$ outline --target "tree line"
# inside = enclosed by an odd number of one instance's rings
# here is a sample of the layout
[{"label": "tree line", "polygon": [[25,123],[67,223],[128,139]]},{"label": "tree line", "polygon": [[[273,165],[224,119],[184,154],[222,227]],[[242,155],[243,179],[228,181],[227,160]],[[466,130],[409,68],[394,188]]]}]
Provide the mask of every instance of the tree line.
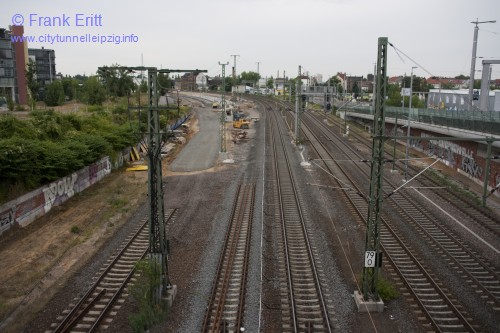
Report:
[{"label": "tree line", "polygon": [[[34,110],[37,101],[43,101],[46,105],[50,107],[62,105],[67,101],[71,101],[84,103],[88,105],[102,105],[103,102],[108,99],[112,101],[119,97],[123,97],[138,92],[147,92],[147,82],[145,76],[137,75],[122,68],[117,64],[107,67],[101,67],[107,70],[98,70],[96,75],[91,76],[79,75],[62,77],[62,80],[55,80],[47,85],[43,85],[37,81],[36,66],[35,62],[29,62],[27,67],[26,74],[27,88],[29,93],[31,109]],[[158,75],[158,82],[162,89],[161,93],[163,94],[174,85],[167,74],[162,73]]]}]

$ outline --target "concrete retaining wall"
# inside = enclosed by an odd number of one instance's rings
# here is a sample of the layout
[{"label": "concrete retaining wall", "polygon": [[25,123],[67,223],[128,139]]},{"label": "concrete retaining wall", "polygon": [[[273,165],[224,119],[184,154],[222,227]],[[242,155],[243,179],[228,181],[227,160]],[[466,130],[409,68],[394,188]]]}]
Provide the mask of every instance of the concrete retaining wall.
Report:
[{"label": "concrete retaining wall", "polygon": [[0,206],[0,236],[14,226],[25,227],[37,219],[50,211],[52,207],[60,205],[73,196],[99,181],[106,176],[111,173],[112,168],[117,168],[123,165],[125,161],[129,160],[129,151],[118,154],[116,162],[112,163],[110,157],[107,156],[92,164],[78,171],[42,187],[32,191],[18,198],[4,204]]}]

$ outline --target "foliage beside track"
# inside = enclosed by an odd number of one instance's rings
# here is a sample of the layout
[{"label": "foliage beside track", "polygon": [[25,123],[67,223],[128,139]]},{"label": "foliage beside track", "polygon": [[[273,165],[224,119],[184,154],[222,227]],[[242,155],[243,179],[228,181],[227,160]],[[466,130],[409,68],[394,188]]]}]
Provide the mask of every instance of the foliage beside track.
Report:
[{"label": "foliage beside track", "polygon": [[32,112],[28,120],[20,120],[11,115],[0,115],[0,203],[9,200],[25,191],[31,190],[67,175],[84,167],[107,155],[112,156],[114,152],[118,151],[137,142],[137,122],[129,122],[125,109],[120,107],[116,107],[108,113],[101,108],[89,112],[65,114],[59,113],[52,110]]},{"label": "foliage beside track", "polygon": [[130,315],[129,322],[132,329],[135,333],[149,332],[151,328],[165,320],[169,309],[166,303],[162,302],[155,304],[153,297],[156,291],[161,285],[161,278],[156,272],[160,271],[157,263],[151,260],[143,259],[136,264],[136,281],[130,289],[131,294],[137,306],[137,311]]}]

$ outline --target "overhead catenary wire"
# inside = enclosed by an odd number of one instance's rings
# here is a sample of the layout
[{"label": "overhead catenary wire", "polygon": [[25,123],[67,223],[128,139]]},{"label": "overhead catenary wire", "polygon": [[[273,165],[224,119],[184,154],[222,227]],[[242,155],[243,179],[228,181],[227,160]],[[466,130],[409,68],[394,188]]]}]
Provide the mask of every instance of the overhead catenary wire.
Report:
[{"label": "overhead catenary wire", "polygon": [[437,158],[434,162],[415,175],[415,176],[410,179],[402,185],[390,192],[385,198],[387,198],[391,196],[398,191],[409,184],[409,183],[420,175],[424,172],[430,168],[435,164],[441,160],[441,158]]},{"label": "overhead catenary wire", "polygon": [[479,29],[482,31],[490,33],[496,35],[500,35],[500,33],[498,32],[491,31],[483,29]]},{"label": "overhead catenary wire", "polygon": [[[339,244],[345,259],[347,261],[351,275],[356,285],[358,290],[361,290],[360,282],[359,279],[354,271],[350,248],[348,239],[346,244],[344,244],[344,239],[341,238],[339,230],[338,231],[332,215],[329,208],[330,204],[327,204],[327,199],[323,191],[319,191],[319,194],[323,203],[323,206],[328,216],[328,218],[334,230]],[[373,328],[373,332],[378,333],[377,326],[369,310],[367,313]],[[311,185],[317,185],[319,189],[321,187],[317,180],[314,178],[313,174],[308,173],[307,176],[311,178],[312,182],[307,183]],[[332,175],[336,179],[337,179],[342,186],[348,186],[348,185]],[[318,166],[326,172],[331,175],[330,173],[322,168],[318,165]],[[361,193],[357,192],[360,196],[364,197]],[[346,190],[346,188],[340,187],[342,190]],[[313,161],[311,161],[316,165],[318,164]]]},{"label": "overhead catenary wire", "polygon": [[366,196],[362,193],[356,190],[355,188],[344,182],[340,179],[321,166],[317,163],[313,162],[315,161],[313,159],[311,162],[323,171],[339,182],[342,186],[343,187],[339,187],[343,190],[352,191],[364,198],[366,198]]},{"label": "overhead catenary wire", "polygon": [[[413,59],[401,50],[396,47],[392,43],[388,42],[389,45],[394,48],[394,49],[400,58],[399,53],[403,54],[405,57],[411,61],[421,69],[425,72],[431,76],[436,76],[426,69],[420,64]],[[403,62],[404,64],[404,60],[402,60]]]}]

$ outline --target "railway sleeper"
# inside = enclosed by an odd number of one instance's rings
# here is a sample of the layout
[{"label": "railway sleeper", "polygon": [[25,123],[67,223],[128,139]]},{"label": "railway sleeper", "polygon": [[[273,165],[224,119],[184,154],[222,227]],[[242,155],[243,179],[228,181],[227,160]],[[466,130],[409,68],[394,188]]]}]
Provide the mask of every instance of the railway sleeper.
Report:
[{"label": "railway sleeper", "polygon": [[466,333],[468,332],[463,325],[459,324],[451,325],[453,324],[438,324],[439,327],[443,329],[452,329],[457,330],[455,329],[460,329],[460,331],[452,331],[455,332],[462,332]]}]

